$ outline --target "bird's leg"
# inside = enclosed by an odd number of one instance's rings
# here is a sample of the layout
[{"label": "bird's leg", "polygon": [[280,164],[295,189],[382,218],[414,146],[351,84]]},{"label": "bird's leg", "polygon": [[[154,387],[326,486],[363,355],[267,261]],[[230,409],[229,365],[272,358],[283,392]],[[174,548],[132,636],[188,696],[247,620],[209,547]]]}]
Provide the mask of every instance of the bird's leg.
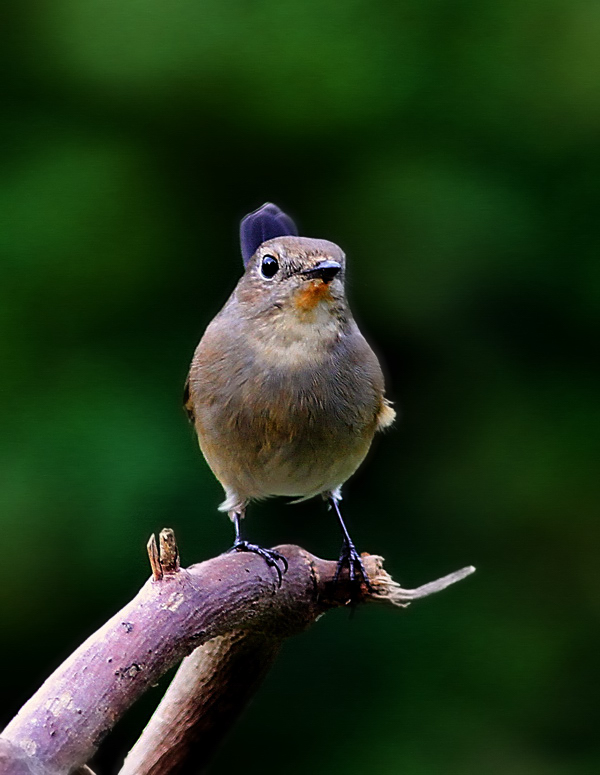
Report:
[{"label": "bird's leg", "polygon": [[368,590],[371,591],[372,587],[360,556],[351,539],[342,517],[339,505],[339,497],[333,494],[329,495],[329,501],[338,518],[343,535],[343,541],[334,578],[336,583],[345,564],[348,566],[349,576],[351,583],[359,582],[358,576],[361,576]]},{"label": "bird's leg", "polygon": [[[262,557],[269,567],[274,567],[278,576],[278,585],[281,586],[283,573],[287,572],[288,568],[288,563],[286,558],[280,553],[272,549],[265,549],[242,538],[241,533],[241,521],[243,517],[243,512],[237,511],[230,513],[235,528],[235,538],[233,546],[227,551],[232,552],[250,552],[255,553]],[[278,564],[281,562],[282,568]]]}]

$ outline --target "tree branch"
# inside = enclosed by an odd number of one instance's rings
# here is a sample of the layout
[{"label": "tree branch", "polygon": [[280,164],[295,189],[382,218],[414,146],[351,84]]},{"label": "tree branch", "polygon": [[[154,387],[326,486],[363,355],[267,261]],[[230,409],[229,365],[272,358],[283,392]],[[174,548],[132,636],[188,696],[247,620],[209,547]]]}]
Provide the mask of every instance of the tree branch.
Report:
[{"label": "tree branch", "polygon": [[[159,550],[151,539],[148,549],[153,574],[133,600],[86,641],[63,663],[9,724],[0,737],[0,755],[16,775],[46,775],[72,772],[90,760],[99,744],[125,711],[174,664],[194,652],[182,665],[154,717],[126,761],[121,775],[160,775],[175,772],[193,748],[199,756],[194,765],[204,764],[260,683],[284,639],[305,629],[328,609],[348,603],[352,590],[346,573],[334,584],[336,561],[325,561],[296,546],[276,547],[288,560],[289,568],[279,589],[276,574],[259,556],[248,553],[225,554],[184,570],[179,568],[178,553],[172,531],[162,531]],[[384,572],[380,557],[364,554],[363,559],[373,590],[362,587],[353,602],[386,602],[398,607],[440,590],[474,571],[470,567],[415,590],[403,590]]]},{"label": "tree branch", "polygon": [[172,682],[142,735],[128,755],[119,775],[161,774],[178,772],[186,761],[193,762],[195,773],[211,760],[221,741],[257,690],[279,652],[282,640],[262,633],[238,630],[209,641],[184,659]]}]

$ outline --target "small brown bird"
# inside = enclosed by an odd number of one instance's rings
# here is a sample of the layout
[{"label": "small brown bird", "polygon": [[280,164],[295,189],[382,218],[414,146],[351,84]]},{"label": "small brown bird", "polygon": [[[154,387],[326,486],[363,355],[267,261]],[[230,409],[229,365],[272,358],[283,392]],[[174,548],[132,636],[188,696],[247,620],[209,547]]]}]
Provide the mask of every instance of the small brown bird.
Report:
[{"label": "small brown bird", "polygon": [[201,450],[227,496],[219,508],[228,513],[236,528],[233,550],[256,552],[276,569],[281,584],[280,561],[285,572],[287,563],[280,553],[250,543],[241,537],[241,522],[249,502],[273,496],[291,496],[301,501],[319,495],[328,500],[338,516],[344,538],[337,573],[347,564],[352,582],[359,572],[368,586],[364,566],[343,522],[339,506],[342,484],[353,474],[367,454],[376,431],[390,426],[396,414],[384,395],[384,381],[379,362],[353,320],[344,290],[345,255],[334,242],[299,237],[293,221],[273,204],[267,203],[243,219],[240,230],[245,272],[227,302],[207,328],[195,352],[185,389],[185,408],[196,429]]}]

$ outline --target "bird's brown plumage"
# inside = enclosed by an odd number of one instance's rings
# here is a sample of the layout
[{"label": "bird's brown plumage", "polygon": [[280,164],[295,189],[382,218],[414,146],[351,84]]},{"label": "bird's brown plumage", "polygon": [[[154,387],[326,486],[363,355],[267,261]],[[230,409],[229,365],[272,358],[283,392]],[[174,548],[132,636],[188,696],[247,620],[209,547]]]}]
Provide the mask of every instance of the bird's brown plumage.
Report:
[{"label": "bird's brown plumage", "polygon": [[[231,513],[242,513],[248,501],[281,494],[302,499],[338,491],[343,482],[355,471],[366,455],[376,430],[387,427],[394,419],[394,410],[384,397],[384,382],[379,362],[357,327],[346,302],[342,273],[330,281],[306,276],[306,271],[326,258],[344,264],[345,257],[339,247],[330,242],[297,237],[280,237],[263,243],[247,267],[246,272],[223,309],[209,325],[195,353],[186,386],[186,409],[196,428],[200,445],[208,464],[225,489],[227,498],[220,508]],[[260,275],[260,263],[263,255],[272,255],[279,261],[280,275],[275,282]]]}]

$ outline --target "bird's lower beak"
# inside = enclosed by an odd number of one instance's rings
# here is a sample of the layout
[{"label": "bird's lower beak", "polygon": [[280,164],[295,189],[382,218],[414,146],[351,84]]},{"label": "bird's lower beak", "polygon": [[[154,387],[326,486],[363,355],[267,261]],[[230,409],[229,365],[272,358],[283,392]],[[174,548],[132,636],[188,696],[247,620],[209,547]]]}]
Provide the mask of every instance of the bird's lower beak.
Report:
[{"label": "bird's lower beak", "polygon": [[332,281],[342,268],[340,263],[332,260],[323,260],[318,263],[309,269],[303,270],[300,274],[312,279],[320,279],[327,283]]}]

